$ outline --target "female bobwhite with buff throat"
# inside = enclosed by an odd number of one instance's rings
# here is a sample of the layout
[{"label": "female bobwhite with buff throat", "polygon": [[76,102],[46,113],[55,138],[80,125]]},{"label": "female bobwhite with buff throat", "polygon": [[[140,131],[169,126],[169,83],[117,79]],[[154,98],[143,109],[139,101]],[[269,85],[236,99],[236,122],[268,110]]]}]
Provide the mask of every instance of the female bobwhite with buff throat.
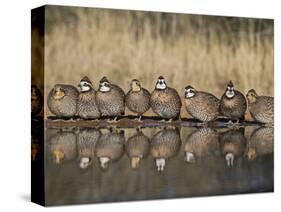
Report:
[{"label": "female bobwhite with buff throat", "polygon": [[149,110],[150,106],[150,95],[149,91],[141,86],[140,81],[133,79],[130,86],[131,86],[131,88],[128,92],[125,97],[125,101],[126,105],[129,109],[130,110],[135,113],[139,116],[139,119],[137,120],[141,121],[142,114]]},{"label": "female bobwhite with buff throat", "polygon": [[252,89],[248,91],[247,95],[249,111],[252,117],[257,121],[263,123],[273,123],[274,119],[274,99],[273,97],[265,96],[260,96],[256,93],[254,89]]}]

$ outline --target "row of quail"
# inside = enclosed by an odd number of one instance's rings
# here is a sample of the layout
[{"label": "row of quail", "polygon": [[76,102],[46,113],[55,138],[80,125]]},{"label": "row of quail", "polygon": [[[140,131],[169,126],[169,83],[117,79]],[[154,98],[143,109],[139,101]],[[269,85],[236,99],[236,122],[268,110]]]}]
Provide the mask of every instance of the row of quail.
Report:
[{"label": "row of quail", "polygon": [[167,86],[163,77],[159,77],[155,89],[151,95],[147,89],[143,88],[138,80],[134,79],[131,83],[131,87],[127,94],[118,86],[109,82],[105,76],[100,80],[99,89],[95,91],[91,82],[88,77],[84,77],[79,83],[80,92],[73,85],[56,84],[50,92],[48,96],[48,106],[50,111],[58,117],[63,117],[70,118],[76,115],[84,119],[95,119],[101,116],[108,116],[117,118],[119,116],[124,114],[125,109],[125,105],[133,112],[139,116],[140,121],[142,114],[149,110],[150,107],[158,115],[166,119],[170,119],[180,116],[181,100],[176,90]]},{"label": "row of quail", "polygon": [[[117,117],[124,114],[125,106],[130,110],[139,116],[139,122],[143,114],[151,108],[153,112],[162,118],[170,121],[174,119],[180,118],[180,114],[182,105],[181,98],[176,90],[167,86],[164,78],[161,75],[157,80],[154,91],[150,94],[148,90],[142,87],[140,81],[135,79],[131,81],[130,90],[126,93],[118,86],[109,82],[105,76],[100,80],[99,87],[96,92],[91,82],[86,76],[81,80],[79,85],[80,93],[74,86],[58,84],[51,90],[48,96],[48,104],[50,111],[59,117],[66,117],[70,118],[76,115],[84,119],[96,119],[102,116],[116,117],[114,119],[116,122]],[[269,123],[273,122],[273,115],[274,101],[273,97],[262,96],[258,96],[253,89],[248,92],[247,96],[247,100],[241,92],[234,88],[231,80],[220,100],[211,93],[202,91],[198,91],[191,86],[185,87],[184,101],[187,112],[193,117],[203,122],[209,122],[214,120],[220,115],[238,121],[243,118],[247,109],[247,101],[248,99],[249,110],[253,118],[257,121],[263,123]]]},{"label": "row of quail", "polygon": [[253,118],[257,121],[263,123],[272,123],[274,115],[274,98],[266,96],[258,96],[252,88],[247,95],[247,101],[244,95],[241,92],[234,88],[234,84],[230,80],[226,89],[220,100],[212,94],[207,92],[199,91],[195,90],[192,86],[187,86],[185,89],[185,106],[188,113],[193,117],[203,122],[207,122],[215,120],[219,115],[222,115],[233,120],[239,121],[239,120],[244,118],[245,113],[247,109],[247,102],[248,99],[248,105],[249,111]]}]

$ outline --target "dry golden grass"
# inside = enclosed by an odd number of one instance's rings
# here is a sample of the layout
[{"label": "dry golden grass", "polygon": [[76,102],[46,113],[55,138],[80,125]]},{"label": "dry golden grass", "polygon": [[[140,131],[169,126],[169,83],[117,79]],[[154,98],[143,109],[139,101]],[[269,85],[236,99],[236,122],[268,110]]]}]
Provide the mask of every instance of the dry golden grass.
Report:
[{"label": "dry golden grass", "polygon": [[[181,96],[183,95],[184,87],[189,84],[200,90],[208,91],[220,97],[223,92],[228,81],[232,80],[238,89],[245,93],[251,88],[255,88],[258,93],[266,95],[273,95],[274,90],[273,81],[274,73],[273,20],[259,20],[259,25],[256,20],[232,18],[229,22],[226,18],[202,16],[153,13],[110,10],[103,10],[79,8],[57,8],[47,7],[46,14],[47,19],[45,41],[45,60],[46,92],[48,92],[55,83],[68,83],[76,85],[85,74],[89,77],[97,88],[98,82],[103,76],[107,76],[110,81],[119,85],[127,92],[131,79],[135,78],[139,79],[144,87],[153,90],[157,77],[163,75],[166,79],[168,85],[177,89]],[[62,15],[66,11],[72,15]],[[236,23],[235,28],[229,23]],[[49,21],[50,17],[57,17]],[[213,20],[209,24],[208,19]]]}]

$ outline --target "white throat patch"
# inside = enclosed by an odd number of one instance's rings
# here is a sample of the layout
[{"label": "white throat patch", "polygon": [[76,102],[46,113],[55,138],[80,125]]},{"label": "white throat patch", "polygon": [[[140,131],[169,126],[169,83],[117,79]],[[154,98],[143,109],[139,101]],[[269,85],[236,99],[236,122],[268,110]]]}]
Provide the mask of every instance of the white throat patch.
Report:
[{"label": "white throat patch", "polygon": [[91,87],[91,84],[85,81],[81,81],[80,84],[80,91],[82,92],[89,91]]},{"label": "white throat patch", "polygon": [[158,83],[156,84],[156,88],[162,90],[166,89],[166,87],[167,87],[165,83],[162,84]]},{"label": "white throat patch", "polygon": [[193,97],[195,94],[194,92],[188,92],[187,90],[186,95],[186,97],[189,98]]},{"label": "white throat patch", "polygon": [[110,87],[102,85],[100,88],[100,91],[105,92],[106,92],[110,91]]},{"label": "white throat patch", "polygon": [[90,89],[90,88],[87,84],[87,86],[82,85],[81,84],[80,89],[82,92],[89,91]]},{"label": "white throat patch", "polygon": [[227,90],[226,92],[226,96],[229,98],[231,98],[235,95],[234,91],[231,91]]}]

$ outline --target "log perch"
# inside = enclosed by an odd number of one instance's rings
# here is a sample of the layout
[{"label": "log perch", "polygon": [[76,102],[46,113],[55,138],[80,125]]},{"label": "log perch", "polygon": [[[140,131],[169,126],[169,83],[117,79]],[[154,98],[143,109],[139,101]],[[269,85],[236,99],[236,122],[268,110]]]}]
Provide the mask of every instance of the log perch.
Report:
[{"label": "log perch", "polygon": [[[158,117],[143,117],[142,121],[138,121],[136,116],[123,116],[118,119],[117,122],[111,122],[106,118],[101,118],[97,120],[86,120],[75,117],[71,119],[63,119],[52,116],[45,119],[45,126],[48,128],[76,127],[93,128],[103,128],[115,126],[121,128],[126,128],[149,127],[160,127],[164,126],[187,127],[199,127],[206,126],[214,128],[221,128],[228,127],[230,119],[220,118],[212,122],[206,124],[194,119],[190,119],[184,118],[180,120],[174,120],[170,122],[163,121]],[[239,126],[261,126],[261,124],[257,122],[249,121],[241,121]]]}]

